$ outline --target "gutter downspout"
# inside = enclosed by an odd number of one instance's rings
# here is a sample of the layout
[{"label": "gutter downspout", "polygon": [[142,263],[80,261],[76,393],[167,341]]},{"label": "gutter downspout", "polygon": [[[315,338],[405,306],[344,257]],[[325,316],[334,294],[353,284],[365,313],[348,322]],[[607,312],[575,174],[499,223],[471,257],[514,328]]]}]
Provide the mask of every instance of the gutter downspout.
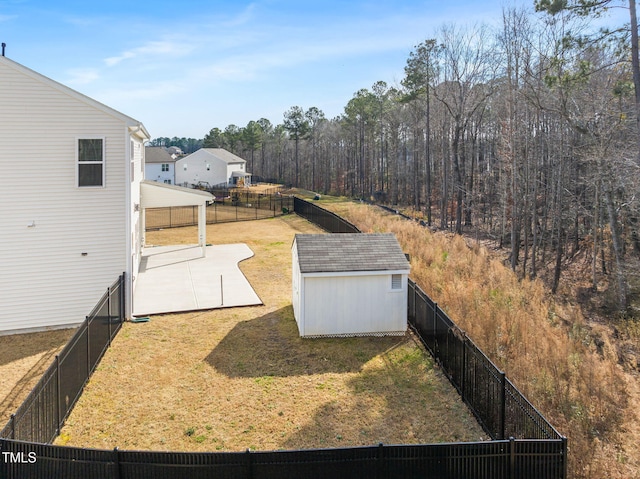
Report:
[{"label": "gutter downspout", "polygon": [[131,132],[131,127],[125,128],[124,142],[125,150],[125,179],[126,183],[125,192],[125,237],[126,235],[125,247],[125,319],[129,321],[132,317],[133,305],[133,279],[132,275],[133,267],[132,251],[133,247],[132,242],[132,213],[133,209],[131,192],[132,188],[131,167],[130,168],[131,156],[130,150]]}]

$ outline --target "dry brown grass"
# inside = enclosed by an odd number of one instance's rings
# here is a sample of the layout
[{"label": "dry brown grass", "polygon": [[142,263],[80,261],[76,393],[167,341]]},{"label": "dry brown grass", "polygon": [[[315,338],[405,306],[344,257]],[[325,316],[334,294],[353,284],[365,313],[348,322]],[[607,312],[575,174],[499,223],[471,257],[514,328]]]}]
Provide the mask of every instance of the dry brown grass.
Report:
[{"label": "dry brown grass", "polygon": [[442,233],[434,234],[416,224],[365,205],[329,202],[323,205],[343,216],[365,232],[390,231],[396,234],[405,251],[411,254],[412,277],[472,338],[561,432],[569,437],[571,477],[590,478],[619,478],[640,477],[640,422],[634,406],[640,403],[637,377],[625,374],[619,365],[614,348],[602,334],[603,342],[596,345],[594,331],[586,325],[579,306],[555,302],[540,281],[521,281],[497,259],[477,244],[469,246],[462,237]]},{"label": "dry brown grass", "polygon": [[74,333],[76,329],[63,329],[33,333],[0,336],[0,398],[0,429],[2,429],[11,416],[17,409],[37,383],[42,375],[50,365],[55,355],[59,352]]},{"label": "dry brown grass", "polygon": [[[194,451],[336,447],[389,443],[417,443],[482,439],[483,433],[459,397],[411,335],[399,338],[300,339],[290,305],[291,245],[295,232],[319,232],[315,227],[294,215],[271,220],[208,226],[208,238],[215,243],[246,242],[256,255],[240,265],[265,306],[157,316],[148,323],[125,324],[101,363],[64,427],[57,443],[84,447]],[[196,236],[194,227],[150,232],[147,239],[152,244],[191,243]]]}]

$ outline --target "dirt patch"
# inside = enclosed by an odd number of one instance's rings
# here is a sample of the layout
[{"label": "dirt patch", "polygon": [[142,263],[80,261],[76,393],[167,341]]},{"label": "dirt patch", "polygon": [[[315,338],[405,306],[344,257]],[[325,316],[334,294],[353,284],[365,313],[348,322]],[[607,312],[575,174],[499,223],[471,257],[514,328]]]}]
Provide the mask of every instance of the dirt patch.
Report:
[{"label": "dirt patch", "polygon": [[[486,437],[453,388],[412,336],[385,338],[300,339],[291,306],[291,245],[296,232],[320,232],[309,223],[294,215],[270,220],[208,226],[207,237],[214,243],[247,243],[256,255],[240,265],[265,306],[154,316],[149,323],[125,324],[106,354],[68,420],[57,443],[83,447],[191,451],[232,451],[355,446],[382,443],[418,443],[479,440]],[[191,227],[147,233],[147,240],[154,244],[191,243],[195,233]]]},{"label": "dirt patch", "polygon": [[10,417],[17,409],[37,383],[42,375],[51,364],[55,356],[64,346],[74,333],[76,329],[64,329],[42,332],[0,336],[0,384],[0,430],[4,427]]}]

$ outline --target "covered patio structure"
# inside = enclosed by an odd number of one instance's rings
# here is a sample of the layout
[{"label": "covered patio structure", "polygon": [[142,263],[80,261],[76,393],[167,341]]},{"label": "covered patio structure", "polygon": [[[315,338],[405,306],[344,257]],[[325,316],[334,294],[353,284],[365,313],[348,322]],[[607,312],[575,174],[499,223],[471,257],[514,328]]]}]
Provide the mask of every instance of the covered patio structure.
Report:
[{"label": "covered patio structure", "polygon": [[198,244],[189,245],[155,246],[147,244],[143,236],[143,248],[138,273],[134,284],[133,315],[138,317],[155,314],[171,313],[263,304],[237,265],[254,254],[246,244],[206,245],[206,204],[214,199],[208,192],[144,180],[141,184],[142,230],[144,236],[144,210],[151,208],[190,206],[198,206]]},{"label": "covered patio structure", "polygon": [[186,188],[152,181],[145,180],[141,182],[141,207],[143,211],[141,229],[143,236],[143,246],[146,245],[145,240],[145,216],[144,211],[148,208],[157,208],[181,206],[198,206],[198,244],[202,253],[202,257],[206,257],[206,207],[209,202],[213,201],[213,195],[207,192],[199,190]]}]

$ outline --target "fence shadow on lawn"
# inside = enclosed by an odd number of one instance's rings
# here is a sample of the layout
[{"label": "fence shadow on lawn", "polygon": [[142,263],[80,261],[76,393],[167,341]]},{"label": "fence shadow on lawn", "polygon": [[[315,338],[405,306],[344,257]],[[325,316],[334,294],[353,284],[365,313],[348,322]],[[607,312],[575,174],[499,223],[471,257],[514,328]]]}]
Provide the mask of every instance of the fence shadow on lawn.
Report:
[{"label": "fence shadow on lawn", "polygon": [[206,363],[228,377],[261,377],[266,376],[283,377],[330,373],[359,372],[368,361],[404,341],[404,337],[363,337],[341,338],[300,338],[291,305],[257,318],[239,323],[224,337],[205,359]]},{"label": "fence shadow on lawn", "polygon": [[49,360],[55,355],[55,351],[60,350],[69,340],[73,333],[70,329],[61,329],[54,331],[48,331],[40,333],[29,333],[14,335],[0,335],[0,366],[14,362],[40,354],[44,354]]}]

